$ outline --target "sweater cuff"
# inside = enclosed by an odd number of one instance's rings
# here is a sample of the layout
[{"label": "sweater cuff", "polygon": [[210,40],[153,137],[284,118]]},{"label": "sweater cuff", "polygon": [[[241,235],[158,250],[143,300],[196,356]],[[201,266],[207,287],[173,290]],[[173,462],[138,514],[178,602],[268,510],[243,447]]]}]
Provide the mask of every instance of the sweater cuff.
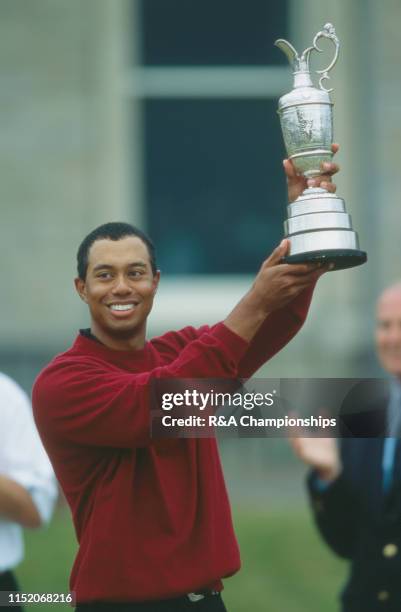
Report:
[{"label": "sweater cuff", "polygon": [[328,486],[320,490],[316,485],[315,479],[317,475],[313,469],[307,476],[307,486],[311,499],[319,499],[330,500],[332,504],[338,496],[338,494],[353,497],[353,493],[350,491],[342,472],[338,475],[336,479],[329,483],[325,483],[329,485]]},{"label": "sweater cuff", "polygon": [[312,472],[310,479],[311,489],[312,487],[313,492],[320,493],[322,493],[326,491],[332,485],[334,481],[326,481],[322,479],[318,476],[317,472]]},{"label": "sweater cuff", "polygon": [[225,324],[221,322],[214,326],[211,332],[211,335],[222,343],[229,352],[232,359],[238,363],[246,353],[249,347],[249,343],[237,334],[228,328]]}]

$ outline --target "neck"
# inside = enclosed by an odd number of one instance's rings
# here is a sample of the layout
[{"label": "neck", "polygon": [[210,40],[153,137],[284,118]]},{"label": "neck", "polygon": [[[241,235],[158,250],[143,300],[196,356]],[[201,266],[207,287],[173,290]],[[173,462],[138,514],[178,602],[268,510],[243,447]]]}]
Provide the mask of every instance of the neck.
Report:
[{"label": "neck", "polygon": [[127,335],[112,335],[102,329],[92,321],[91,328],[91,333],[104,345],[108,348],[118,351],[134,351],[143,349],[145,345],[146,335],[146,325],[140,330],[135,330],[127,333]]}]

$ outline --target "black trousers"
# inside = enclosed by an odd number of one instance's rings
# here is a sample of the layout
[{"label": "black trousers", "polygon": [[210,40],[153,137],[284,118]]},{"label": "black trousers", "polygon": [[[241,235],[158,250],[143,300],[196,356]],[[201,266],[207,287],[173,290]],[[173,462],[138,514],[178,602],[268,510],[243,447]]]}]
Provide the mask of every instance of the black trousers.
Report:
[{"label": "black trousers", "polygon": [[177,598],[153,602],[133,603],[106,603],[78,604],[76,608],[76,612],[228,612],[220,595],[207,594],[203,599],[197,602],[192,602],[185,596]]},{"label": "black trousers", "polygon": [[[11,571],[7,571],[7,572],[0,574],[0,591],[19,591],[19,586],[16,580],[14,575]],[[23,612],[23,608],[19,606],[1,606],[0,608],[1,612],[6,611]]]}]

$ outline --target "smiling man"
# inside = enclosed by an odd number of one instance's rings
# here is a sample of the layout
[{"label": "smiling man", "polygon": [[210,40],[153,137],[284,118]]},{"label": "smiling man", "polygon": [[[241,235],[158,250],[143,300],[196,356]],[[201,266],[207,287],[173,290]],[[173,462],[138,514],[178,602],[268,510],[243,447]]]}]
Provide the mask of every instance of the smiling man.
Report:
[{"label": "smiling man", "polygon": [[[71,348],[54,359],[38,377],[33,392],[35,418],[44,443],[71,509],[79,545],[70,581],[71,590],[76,592],[78,610],[173,612],[196,610],[200,612],[221,612],[225,610],[220,594],[223,579],[239,571],[240,559],[216,443],[213,438],[161,440],[152,439],[150,431],[150,386],[155,379],[184,378],[236,379],[248,377],[277,352],[298,332],[306,317],[315,283],[325,270],[311,265],[289,265],[280,263],[289,246],[284,240],[263,264],[250,289],[223,322],[197,329],[189,327],[146,341],[146,325],[160,279],[152,243],[140,230],[125,223],[109,223],[96,229],[85,238],[78,251],[78,277],[75,282],[79,296],[89,305],[90,329],[82,330]],[[288,161],[286,169],[290,197],[296,198],[305,186],[304,179],[297,176]],[[334,192],[329,176],[339,169],[333,163],[321,179]]]}]

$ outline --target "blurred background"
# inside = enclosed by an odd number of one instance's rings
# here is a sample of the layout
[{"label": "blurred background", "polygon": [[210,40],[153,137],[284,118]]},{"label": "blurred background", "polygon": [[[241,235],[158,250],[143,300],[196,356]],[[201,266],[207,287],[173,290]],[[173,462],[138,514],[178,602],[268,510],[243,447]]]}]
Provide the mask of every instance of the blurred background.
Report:
[{"label": "blurred background", "polygon": [[[87,326],[87,312],[73,290],[76,249],[84,236],[103,221],[130,221],[148,232],[156,244],[162,281],[149,329],[149,336],[190,323],[194,325],[221,320],[247,288],[262,261],[280,240],[286,211],[286,190],[281,161],[285,155],[276,111],[278,98],[292,88],[291,70],[284,55],[272,45],[277,37],[288,38],[300,51],[309,46],[315,33],[328,21],[334,22],[341,44],[340,58],[332,74],[335,139],[342,147],[337,157],[342,171],[335,180],[370,260],[363,267],[327,275],[320,281],[304,331],[259,374],[268,377],[351,377],[380,375],[372,347],[374,301],[381,289],[401,276],[400,204],[401,100],[399,31],[401,4],[396,0],[235,0],[2,0],[0,4],[0,95],[1,274],[7,281],[2,293],[0,368],[29,390],[38,371],[55,354],[70,346],[79,327]],[[309,519],[303,487],[303,470],[292,456],[284,440],[224,440],[222,451],[244,563],[242,572],[226,583],[226,600],[231,612],[250,607],[256,612],[270,609],[335,611],[335,596],[346,569],[321,544]],[[27,557],[19,573],[24,590],[64,592],[76,544],[67,510],[62,503],[49,530],[28,535]],[[314,67],[326,65],[333,48],[327,44],[327,54]]]}]

